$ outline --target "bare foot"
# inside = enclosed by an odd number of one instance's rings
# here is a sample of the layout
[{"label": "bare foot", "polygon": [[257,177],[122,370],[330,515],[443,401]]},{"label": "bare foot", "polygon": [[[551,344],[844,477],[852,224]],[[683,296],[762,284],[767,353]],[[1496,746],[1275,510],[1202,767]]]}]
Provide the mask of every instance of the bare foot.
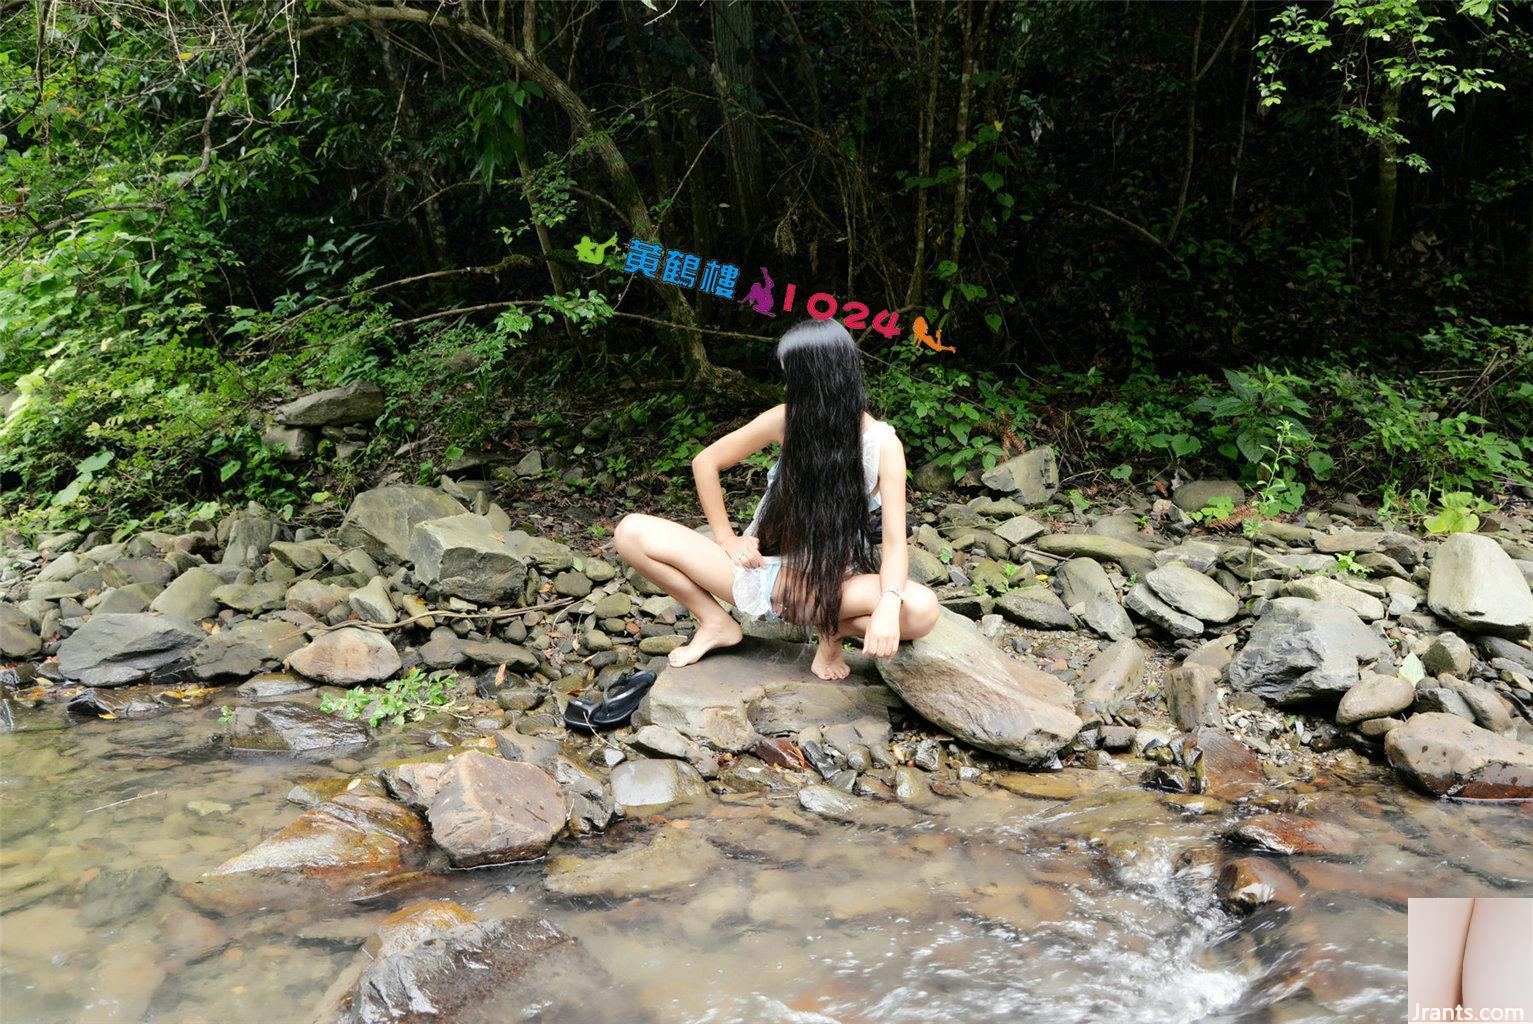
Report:
[{"label": "bare foot", "polygon": [[845,660],[841,640],[822,640],[818,643],[811,667],[812,672],[821,679],[834,680],[845,678],[850,674],[850,668]]},{"label": "bare foot", "polygon": [[725,619],[717,626],[699,626],[690,643],[673,649],[668,656],[668,663],[674,667],[682,667],[694,663],[711,650],[736,645],[743,639],[743,632],[739,624],[731,617]]}]

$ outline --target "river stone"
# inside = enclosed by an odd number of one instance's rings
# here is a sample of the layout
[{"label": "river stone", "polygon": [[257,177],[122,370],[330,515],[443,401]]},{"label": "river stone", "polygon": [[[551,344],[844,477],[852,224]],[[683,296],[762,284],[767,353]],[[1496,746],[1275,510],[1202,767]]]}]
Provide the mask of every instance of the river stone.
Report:
[{"label": "river stone", "polygon": [[1189,731],[1201,725],[1216,725],[1218,721],[1217,685],[1220,675],[1219,669],[1189,661],[1167,671],[1164,682],[1164,694],[1170,716],[1179,729]]},{"label": "river stone", "polygon": [[1463,629],[1515,639],[1533,637],[1533,592],[1511,558],[1490,536],[1456,532],[1440,545],[1432,561],[1427,603],[1436,615]]},{"label": "river stone", "polygon": [[95,615],[59,645],[57,666],[65,677],[88,686],[116,686],[139,681],[185,656],[207,636],[198,626],[184,619],[147,613]]},{"label": "river stone", "polygon": [[1083,672],[1083,699],[1094,706],[1105,708],[1114,707],[1129,697],[1144,678],[1147,653],[1144,647],[1135,640],[1128,639],[1111,643],[1094,657]]},{"label": "river stone", "polygon": [[761,673],[755,659],[731,651],[712,655],[685,668],[665,667],[633,716],[634,725],[652,724],[670,728],[721,750],[739,752],[748,750],[756,743],[757,733],[749,718],[749,707],[765,696],[765,689],[757,681]]},{"label": "river stone", "polygon": [[1266,786],[1268,781],[1257,757],[1249,748],[1214,725],[1204,725],[1190,733],[1183,755],[1189,759],[1195,750],[1198,755],[1194,770],[1198,791],[1232,803],[1248,799]]},{"label": "river stone", "polygon": [[1055,452],[1051,447],[1042,446],[1013,457],[981,475],[983,485],[995,492],[1012,494],[1014,499],[1025,505],[1040,505],[1050,500],[1058,490],[1059,482]]},{"label": "river stone", "polygon": [[310,579],[298,580],[286,591],[284,599],[286,608],[303,612],[318,619],[324,619],[333,609],[346,603],[350,592],[345,588],[323,583]]},{"label": "river stone", "polygon": [[455,759],[441,778],[428,812],[434,842],[445,850],[453,866],[461,868],[529,860],[542,856],[566,822],[563,794],[554,778],[533,765],[509,761],[471,750]]},{"label": "river stone", "polygon": [[1283,595],[1346,606],[1364,621],[1376,621],[1385,617],[1386,608],[1382,601],[1331,578],[1320,576],[1309,576],[1285,583],[1281,589]]},{"label": "river stone", "polygon": [[724,858],[718,849],[692,831],[666,826],[651,841],[640,846],[626,846],[618,852],[604,855],[560,856],[550,861],[543,880],[549,892],[569,897],[596,897],[625,898],[690,886],[715,871]]},{"label": "river stone", "polygon": [[42,645],[41,638],[32,631],[30,619],[22,610],[12,605],[0,604],[0,658],[19,659],[29,658],[39,653]]},{"label": "river stone", "polygon": [[1146,575],[1145,582],[1162,600],[1185,614],[1206,622],[1223,623],[1235,617],[1239,610],[1239,600],[1209,577],[1182,564],[1173,562],[1159,567]]},{"label": "river stone", "polygon": [[212,593],[224,585],[222,580],[212,572],[200,567],[192,567],[173,580],[149,605],[150,611],[191,620],[210,618],[218,614],[220,605],[212,597]]},{"label": "river stone", "polygon": [[1070,710],[1073,694],[1055,677],[1009,659],[996,650],[968,620],[944,607],[933,630],[927,636],[901,644],[895,656],[874,662],[885,682],[915,711],[964,742],[1025,765],[1048,761],[1075,737],[1082,723]]},{"label": "river stone", "polygon": [[1461,677],[1467,676],[1475,662],[1474,654],[1464,640],[1455,634],[1445,632],[1435,637],[1422,657],[1423,665],[1430,674],[1437,675],[1446,673]]},{"label": "river stone", "polygon": [[1387,759],[1407,779],[1430,794],[1465,799],[1533,799],[1533,746],[1496,734],[1462,718],[1444,713],[1431,712],[1413,715],[1404,724],[1389,731],[1384,743]]},{"label": "river stone", "polygon": [[313,1019],[336,1024],[421,1024],[427,1020],[467,1024],[504,1024],[509,1019],[507,1006],[535,1007],[535,1018],[548,1024],[574,1024],[579,1021],[633,1019],[633,996],[616,987],[604,968],[576,940],[545,919],[521,918],[466,923],[442,930],[424,931],[413,945],[380,955],[375,961],[361,953],[356,962],[356,981],[339,1001],[339,1016],[327,1001]]},{"label": "river stone", "polygon": [[133,613],[146,611],[154,598],[163,589],[160,585],[151,583],[135,583],[101,592],[99,601],[91,610],[97,613]]},{"label": "river stone", "polygon": [[363,747],[370,741],[366,725],[319,711],[311,706],[288,702],[274,702],[235,708],[230,726],[231,748],[237,751],[253,752],[258,751],[286,752],[298,755],[337,755]]},{"label": "river stone", "polygon": [[107,561],[98,568],[102,583],[107,587],[116,588],[141,583],[167,584],[177,576],[177,569],[163,558],[139,557],[126,557]]},{"label": "river stone", "polygon": [[224,862],[198,880],[198,887],[209,890],[200,901],[194,892],[187,895],[195,901],[224,904],[226,900],[210,898],[223,882],[238,877],[267,877],[276,880],[318,880],[337,890],[374,879],[399,874],[422,865],[427,853],[427,831],[420,816],[405,806],[374,795],[348,791],[304,810],[292,823],[257,846]]},{"label": "river stone", "polygon": [[1131,573],[1146,574],[1156,568],[1152,550],[1116,537],[1087,533],[1064,533],[1038,537],[1034,544],[1040,551],[1069,558],[1084,557],[1100,561],[1116,562]]},{"label": "river stone", "polygon": [[412,530],[420,523],[466,513],[464,505],[435,488],[411,485],[389,485],[360,493],[353,499],[337,535],[342,544],[360,548],[373,558],[398,563],[409,561]]},{"label": "river stone", "polygon": [[209,635],[192,655],[192,669],[198,677],[205,680],[235,677],[248,677],[279,663],[306,643],[303,631],[289,623],[276,620],[246,620]]},{"label": "river stone", "polygon": [[370,423],[383,413],[384,405],[384,394],[378,386],[370,382],[360,381],[301,397],[275,409],[275,418],[287,426],[321,427]]},{"label": "river stone", "polygon": [[994,605],[1006,618],[1026,628],[1045,630],[1070,630],[1076,628],[1076,620],[1050,588],[1039,585],[1034,585],[1006,591],[996,598]]},{"label": "river stone", "polygon": [[250,700],[267,701],[313,690],[314,684],[285,673],[273,672],[257,674],[235,688],[235,693],[241,697]]},{"label": "river stone", "polygon": [[[225,521],[229,523],[221,563],[227,566],[249,565],[254,563],[270,550],[270,545],[281,536],[281,525],[275,522],[261,517],[241,514],[239,518]],[[224,532],[221,525],[220,534]]]},{"label": "river stone", "polygon": [[611,773],[610,784],[615,804],[626,813],[642,815],[661,810],[673,804],[703,797],[706,793],[704,781],[696,769],[685,761],[646,758],[621,762]]},{"label": "river stone", "polygon": [[1233,913],[1247,914],[1269,903],[1285,906],[1297,905],[1302,899],[1300,888],[1294,877],[1277,862],[1257,856],[1230,859],[1220,869],[1216,889],[1223,906]]},{"label": "river stone", "polygon": [[1064,604],[1092,630],[1111,640],[1123,640],[1134,637],[1134,628],[1131,620],[1119,601],[1116,589],[1099,562],[1090,558],[1075,558],[1064,563],[1055,570],[1055,578],[1060,586]]},{"label": "river stone", "polygon": [[86,884],[82,893],[78,920],[80,924],[94,929],[128,920],[150,909],[170,884],[169,876],[160,865],[141,865],[127,868],[108,867]]},{"label": "river stone", "polygon": [[1227,498],[1236,508],[1245,502],[1244,488],[1236,481],[1224,479],[1188,481],[1173,491],[1172,501],[1179,508],[1187,512],[1198,512],[1208,505],[1216,498]]},{"label": "river stone", "polygon": [[219,605],[251,615],[285,607],[287,584],[282,581],[268,581],[254,584],[233,583],[222,586],[214,590],[211,596]]},{"label": "river stone", "polygon": [[1345,826],[1288,813],[1264,813],[1245,819],[1228,832],[1228,839],[1278,855],[1309,854],[1333,856],[1353,856],[1366,846],[1363,837]]},{"label": "river stone", "polygon": [[1141,618],[1177,637],[1197,637],[1205,631],[1201,620],[1177,610],[1158,597],[1145,582],[1134,584],[1125,596],[1125,607]]},{"label": "river stone", "polygon": [[1250,692],[1279,705],[1297,704],[1316,699],[1337,699],[1359,682],[1359,663],[1373,661],[1390,656],[1390,646],[1346,607],[1291,597],[1274,598],[1252,629],[1246,645],[1230,664],[1229,677],[1233,688]]},{"label": "river stone", "polygon": [[288,667],[306,677],[341,686],[378,682],[391,678],[402,666],[402,660],[392,644],[381,633],[358,627],[346,627],[325,633],[287,658]]},{"label": "river stone", "polygon": [[531,560],[526,535],[519,531],[503,532],[496,529],[487,517],[464,513],[421,523],[411,532],[410,557],[414,563],[416,577],[423,583],[445,593],[479,603],[497,603],[506,601],[522,592]]},{"label": "river stone", "polygon": [[1344,694],[1338,706],[1335,719],[1339,725],[1350,725],[1371,719],[1384,718],[1410,707],[1416,698],[1416,689],[1410,681],[1397,675],[1368,672],[1362,674],[1361,680]]},{"label": "river stone", "polygon": [[998,537],[1013,545],[1025,544],[1047,531],[1047,527],[1026,515],[1017,515],[1000,524],[994,531]]},{"label": "river stone", "polygon": [[770,736],[794,735],[808,728],[827,730],[849,725],[871,734],[888,727],[888,709],[901,703],[872,670],[869,659],[849,656],[850,674],[842,680],[821,680],[808,671],[813,649],[806,645],[759,641],[728,657],[748,659],[752,680],[763,692],[747,704],[747,721],[756,732]]},{"label": "river stone", "polygon": [[380,576],[374,575],[365,586],[352,591],[347,599],[351,608],[362,620],[384,624],[394,624],[398,619],[398,615],[390,599],[386,581]]}]

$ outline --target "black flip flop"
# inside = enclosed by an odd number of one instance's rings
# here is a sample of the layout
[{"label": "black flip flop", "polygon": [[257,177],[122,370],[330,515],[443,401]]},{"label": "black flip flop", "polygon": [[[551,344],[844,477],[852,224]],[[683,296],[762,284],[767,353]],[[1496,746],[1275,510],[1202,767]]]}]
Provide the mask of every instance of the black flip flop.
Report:
[{"label": "black flip flop", "polygon": [[629,670],[604,686],[602,700],[596,701],[585,698],[571,698],[565,707],[564,720],[567,727],[578,732],[590,734],[600,730],[613,729],[626,724],[657,678],[654,672]]}]

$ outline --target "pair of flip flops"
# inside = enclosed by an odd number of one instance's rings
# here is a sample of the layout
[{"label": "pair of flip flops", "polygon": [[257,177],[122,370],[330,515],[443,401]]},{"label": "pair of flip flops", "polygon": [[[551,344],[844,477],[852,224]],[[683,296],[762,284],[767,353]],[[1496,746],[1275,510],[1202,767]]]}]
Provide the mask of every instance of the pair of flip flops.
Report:
[{"label": "pair of flip flops", "polygon": [[654,672],[629,670],[605,684],[601,700],[577,697],[569,699],[564,712],[564,722],[570,730],[590,734],[603,730],[614,729],[626,724],[657,678]]}]

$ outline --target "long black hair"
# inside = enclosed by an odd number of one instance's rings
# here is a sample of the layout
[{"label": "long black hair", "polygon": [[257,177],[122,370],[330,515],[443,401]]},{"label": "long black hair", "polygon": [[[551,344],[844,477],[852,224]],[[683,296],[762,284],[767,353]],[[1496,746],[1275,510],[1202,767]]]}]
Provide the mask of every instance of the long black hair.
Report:
[{"label": "long black hair", "polygon": [[787,330],[776,348],[786,378],[786,424],[777,477],[765,497],[757,530],[762,553],[788,555],[785,603],[796,619],[826,635],[835,634],[840,620],[841,584],[848,571],[873,572],[873,543],[862,462],[862,418],[868,407],[860,354],[847,330],[838,322],[830,319],[804,321]]}]

